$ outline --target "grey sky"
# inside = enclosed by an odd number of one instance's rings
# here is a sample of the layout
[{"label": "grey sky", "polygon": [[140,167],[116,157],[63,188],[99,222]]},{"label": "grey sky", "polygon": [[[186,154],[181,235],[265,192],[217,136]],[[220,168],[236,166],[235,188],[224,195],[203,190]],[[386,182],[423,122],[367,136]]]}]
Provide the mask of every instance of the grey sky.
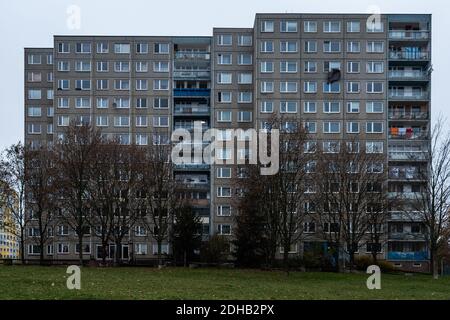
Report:
[{"label": "grey sky", "polygon": [[[382,13],[433,13],[433,38],[432,57],[434,71],[432,75],[432,107],[434,120],[440,112],[450,119],[450,105],[445,97],[450,88],[449,84],[450,72],[450,2],[441,0],[333,0],[228,0],[224,1],[204,0],[168,0],[164,1],[146,0],[48,0],[32,1],[28,0],[1,0],[0,5],[0,29],[2,33],[2,41],[0,53],[0,69],[2,73],[0,77],[0,149],[23,139],[23,47],[51,47],[54,34],[138,35],[211,35],[213,27],[252,27],[255,13],[259,12],[302,13],[313,12],[328,13],[366,13],[372,6],[378,6]],[[77,30],[69,30],[66,24],[67,16],[66,11],[69,6],[74,4],[81,8],[81,28]]]}]

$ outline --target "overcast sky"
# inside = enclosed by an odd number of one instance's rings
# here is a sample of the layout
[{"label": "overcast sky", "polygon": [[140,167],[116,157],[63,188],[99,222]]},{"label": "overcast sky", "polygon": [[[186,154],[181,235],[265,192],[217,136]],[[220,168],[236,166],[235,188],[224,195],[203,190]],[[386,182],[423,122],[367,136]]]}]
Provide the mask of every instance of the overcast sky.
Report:
[{"label": "overcast sky", "polygon": [[[362,13],[373,12],[373,8],[378,8],[383,13],[433,13],[433,36],[432,58],[433,62],[432,87],[432,109],[434,119],[441,113],[450,119],[450,105],[445,97],[450,91],[450,2],[441,0],[313,0],[165,0],[41,0],[37,1],[21,0],[0,0],[0,26],[2,42],[0,46],[0,149],[23,139],[23,74],[23,47],[53,47],[53,35],[76,34],[91,35],[211,35],[213,27],[252,27],[255,13],[273,12],[287,13]],[[70,29],[67,25],[67,9],[72,5],[77,5],[81,10],[81,22],[80,29]]]}]

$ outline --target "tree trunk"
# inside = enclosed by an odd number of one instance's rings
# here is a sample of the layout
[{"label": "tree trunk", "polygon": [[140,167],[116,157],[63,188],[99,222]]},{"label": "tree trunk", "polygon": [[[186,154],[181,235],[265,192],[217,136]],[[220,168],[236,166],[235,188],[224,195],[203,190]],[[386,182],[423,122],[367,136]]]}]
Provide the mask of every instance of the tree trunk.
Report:
[{"label": "tree trunk", "polygon": [[378,264],[377,257],[377,252],[372,251],[372,254],[373,264],[376,265]]},{"label": "tree trunk", "polygon": [[119,266],[121,262],[122,248],[121,244],[121,240],[117,240],[119,241],[116,241],[115,256],[114,260],[115,262],[115,266]]},{"label": "tree trunk", "polygon": [[187,267],[187,251],[185,248],[184,253],[184,267]]},{"label": "tree trunk", "polygon": [[290,245],[286,244],[284,246],[283,259],[283,263],[285,270],[288,276],[289,274],[289,255]]},{"label": "tree trunk", "polygon": [[83,238],[82,231],[80,231],[80,234],[78,236],[79,252],[79,265],[82,266],[83,266]]},{"label": "tree trunk", "polygon": [[22,264],[25,264],[25,251],[24,234],[24,229],[23,227],[19,228],[21,229],[20,234],[21,232],[20,241],[20,245],[21,249],[20,251],[21,260]]},{"label": "tree trunk", "polygon": [[430,270],[433,277],[433,279],[438,279],[439,275],[438,272],[438,268],[437,249],[434,249],[434,248],[430,250]]},{"label": "tree trunk", "polygon": [[157,241],[158,248],[158,252],[157,256],[158,260],[158,267],[162,266],[162,255],[161,253],[162,241],[160,240]]}]

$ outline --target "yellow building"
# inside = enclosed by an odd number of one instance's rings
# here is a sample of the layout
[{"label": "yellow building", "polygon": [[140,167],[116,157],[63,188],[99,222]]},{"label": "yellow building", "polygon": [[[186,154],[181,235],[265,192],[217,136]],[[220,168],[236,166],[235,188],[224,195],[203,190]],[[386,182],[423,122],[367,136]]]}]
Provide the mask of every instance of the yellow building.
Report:
[{"label": "yellow building", "polygon": [[16,228],[13,222],[10,210],[3,206],[2,208],[0,205],[0,259],[20,259],[20,245],[18,237],[16,235]]}]

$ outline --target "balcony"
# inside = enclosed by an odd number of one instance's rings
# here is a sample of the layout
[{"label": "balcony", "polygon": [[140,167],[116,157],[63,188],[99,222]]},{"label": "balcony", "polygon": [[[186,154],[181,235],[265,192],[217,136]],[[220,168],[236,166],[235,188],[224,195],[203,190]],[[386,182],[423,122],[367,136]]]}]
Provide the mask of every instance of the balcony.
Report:
[{"label": "balcony", "polygon": [[430,36],[430,32],[427,30],[389,30],[389,39],[392,40],[428,40]]},{"label": "balcony", "polygon": [[423,180],[424,178],[424,173],[418,172],[408,172],[401,170],[403,171],[395,172],[389,172],[389,179],[394,180],[404,180],[408,181],[415,180]]},{"label": "balcony", "polygon": [[425,235],[422,233],[402,232],[390,232],[388,237],[389,237],[390,240],[408,240],[412,241],[425,240]]},{"label": "balcony", "polygon": [[390,214],[390,221],[406,221],[410,222],[412,221],[416,221],[418,222],[423,221],[423,214],[417,211],[410,212],[396,211],[391,211]]},{"label": "balcony", "polygon": [[428,252],[426,251],[415,251],[409,252],[389,251],[387,259],[390,260],[394,260],[415,261],[421,261],[428,260]]},{"label": "balcony", "polygon": [[183,79],[209,79],[210,77],[210,71],[208,70],[174,70],[173,75],[174,78]]},{"label": "balcony", "polygon": [[410,161],[426,161],[428,158],[428,152],[424,151],[389,151],[388,154],[389,160]]},{"label": "balcony", "polygon": [[210,54],[209,52],[197,51],[179,51],[175,53],[175,57],[176,59],[189,60],[210,60]]},{"label": "balcony", "polygon": [[417,200],[423,197],[423,193],[419,192],[388,192],[388,198],[392,200],[392,199],[403,200]]},{"label": "balcony", "polygon": [[[209,125],[206,124],[198,125],[197,126],[193,123],[175,123],[174,128],[175,129],[184,129],[190,131],[192,131],[198,127],[199,128],[201,128],[202,132],[207,130],[209,129]],[[198,122],[200,122],[199,120]]]},{"label": "balcony", "polygon": [[388,134],[389,139],[398,140],[427,140],[429,136],[427,130],[423,130],[417,131],[407,132],[404,134],[399,133],[393,134],[391,129],[389,136]]},{"label": "balcony", "polygon": [[414,60],[425,61],[430,59],[430,55],[428,51],[391,51],[393,50],[389,51],[389,58],[392,60]]},{"label": "balcony", "polygon": [[408,92],[393,90],[389,90],[389,98],[396,100],[428,100],[429,98],[429,93],[428,91],[414,92]]},{"label": "balcony", "polygon": [[419,70],[389,70],[389,79],[394,80],[402,80],[409,81],[418,80],[416,81],[425,80],[429,80],[429,75],[427,72]]},{"label": "balcony", "polygon": [[201,105],[181,104],[176,104],[174,108],[174,114],[178,116],[209,116],[210,114],[210,106],[206,105]]},{"label": "balcony", "polygon": [[175,88],[174,91],[174,97],[209,97],[210,95],[210,89],[198,88]]},{"label": "balcony", "polygon": [[428,112],[411,112],[393,111],[389,111],[388,116],[389,119],[394,120],[428,120]]},{"label": "balcony", "polygon": [[210,166],[209,164],[201,163],[185,163],[181,164],[175,164],[175,169],[178,170],[209,170]]}]

